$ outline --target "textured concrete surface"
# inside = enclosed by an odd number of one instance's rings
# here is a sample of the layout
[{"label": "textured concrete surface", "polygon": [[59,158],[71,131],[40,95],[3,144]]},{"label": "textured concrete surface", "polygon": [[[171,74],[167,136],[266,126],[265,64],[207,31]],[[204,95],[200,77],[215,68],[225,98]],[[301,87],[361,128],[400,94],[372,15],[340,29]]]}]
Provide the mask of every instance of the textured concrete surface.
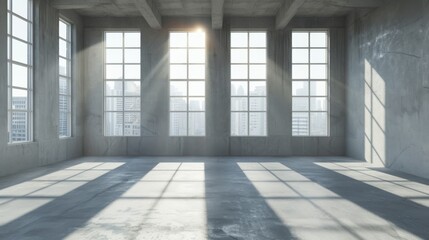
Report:
[{"label": "textured concrete surface", "polygon": [[[111,155],[115,156],[128,155],[218,155],[222,156],[237,155],[345,155],[345,111],[344,107],[345,97],[344,81],[345,39],[344,18],[294,18],[288,28],[283,31],[274,31],[274,18],[226,18],[222,30],[211,30],[210,18],[163,18],[164,30],[153,30],[140,18],[85,18],[85,64],[92,67],[85,70],[85,137],[84,148],[85,154],[90,156]],[[305,28],[326,28],[330,30],[331,50],[330,86],[331,100],[331,133],[330,137],[291,137],[291,111],[290,44],[291,28]],[[103,92],[99,90],[103,88],[103,34],[107,29],[140,29],[142,37],[142,137],[103,137]],[[229,55],[228,44],[230,29],[264,29],[268,31],[268,77],[267,81],[268,91],[268,137],[230,137],[230,115],[229,108],[230,102]],[[206,137],[169,137],[168,46],[168,34],[171,29],[192,29],[196,27],[205,28],[207,39],[207,58],[206,101]]]},{"label": "textured concrete surface", "polygon": [[82,156],[83,116],[83,97],[82,56],[81,52],[83,40],[82,35],[82,23],[80,17],[71,12],[65,11],[60,14],[73,21],[76,29],[76,45],[74,49],[77,51],[74,67],[74,84],[73,88],[74,100],[73,104],[74,118],[73,138],[63,139],[58,139],[58,79],[57,75],[58,57],[58,11],[50,8],[47,1],[38,0],[34,1],[34,82],[34,142],[22,144],[8,144],[7,123],[7,43],[7,17],[6,13],[7,7],[7,0],[0,0],[0,107],[0,176],[17,172],[22,170]]},{"label": "textured concrete surface", "polygon": [[347,85],[347,154],[353,158],[362,159],[398,170],[425,177],[429,176],[429,71],[429,1],[413,0],[411,1],[392,1],[387,5],[366,15],[354,14],[349,17],[348,22],[347,40],[348,44]]},{"label": "textured concrete surface", "polygon": [[140,157],[136,158],[100,157],[89,157],[41,168],[0,180],[0,239],[163,239],[244,239],[248,240],[279,239],[428,239],[429,193],[429,181],[390,170],[373,168],[370,164],[339,157],[309,158],[207,157]]}]

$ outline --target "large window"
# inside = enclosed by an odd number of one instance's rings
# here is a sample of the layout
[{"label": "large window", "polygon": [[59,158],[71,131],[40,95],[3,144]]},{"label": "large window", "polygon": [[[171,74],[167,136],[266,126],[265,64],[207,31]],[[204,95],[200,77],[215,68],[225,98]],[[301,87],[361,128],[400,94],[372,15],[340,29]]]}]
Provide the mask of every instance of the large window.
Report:
[{"label": "large window", "polygon": [[59,21],[59,130],[59,137],[62,138],[67,137],[71,137],[72,127],[72,75],[71,71],[72,59],[71,24],[61,19]]},{"label": "large window", "polygon": [[105,97],[104,108],[104,128],[105,136],[140,136],[140,117],[141,75],[140,32],[127,31],[125,32],[105,32],[105,88],[104,92]]},{"label": "large window", "polygon": [[328,136],[329,132],[329,66],[329,50],[328,35],[327,31],[293,31],[292,34],[292,136]]},{"label": "large window", "polygon": [[267,136],[267,113],[266,115],[267,103],[266,96],[267,92],[266,88],[267,70],[267,41],[266,32],[232,32],[231,35],[231,136]]},{"label": "large window", "polygon": [[33,45],[32,2],[31,0],[8,0],[7,9],[7,31],[8,51],[7,55],[8,79],[8,125],[9,143],[27,142],[32,141],[33,113],[33,105],[32,101],[33,95],[33,72],[32,53]]},{"label": "large window", "polygon": [[170,35],[170,123],[170,136],[205,136],[205,64],[206,57],[205,48],[205,33],[200,31],[195,32],[171,32]]}]

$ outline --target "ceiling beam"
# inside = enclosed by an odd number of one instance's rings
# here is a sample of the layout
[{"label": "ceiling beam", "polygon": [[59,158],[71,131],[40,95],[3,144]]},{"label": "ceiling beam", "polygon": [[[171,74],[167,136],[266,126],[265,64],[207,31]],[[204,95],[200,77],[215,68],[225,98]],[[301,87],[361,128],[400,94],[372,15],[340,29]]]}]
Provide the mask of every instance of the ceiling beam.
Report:
[{"label": "ceiling beam", "polygon": [[222,29],[223,21],[223,10],[224,0],[211,0],[211,6],[212,28],[215,29]]},{"label": "ceiling beam", "polygon": [[304,4],[305,0],[285,0],[284,3],[279,10],[276,16],[276,29],[282,29],[287,26],[290,21],[295,15],[300,7]]},{"label": "ceiling beam", "polygon": [[327,3],[333,5],[343,7],[362,8],[375,8],[380,6],[384,4],[385,2],[385,0],[328,0]]},{"label": "ceiling beam", "polygon": [[161,29],[162,27],[161,16],[159,12],[159,11],[155,5],[155,2],[152,0],[134,0],[135,3],[137,8],[140,12],[143,17],[149,25],[151,27],[155,29]]},{"label": "ceiling beam", "polygon": [[114,2],[111,0],[52,0],[50,5],[54,8],[59,9],[76,9],[89,8],[101,5],[107,4],[111,4]]}]

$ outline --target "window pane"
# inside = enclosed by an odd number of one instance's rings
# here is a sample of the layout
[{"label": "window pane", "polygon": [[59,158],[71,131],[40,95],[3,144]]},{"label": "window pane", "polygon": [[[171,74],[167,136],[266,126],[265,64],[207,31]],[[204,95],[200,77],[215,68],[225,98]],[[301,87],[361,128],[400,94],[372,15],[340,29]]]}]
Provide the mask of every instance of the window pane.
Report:
[{"label": "window pane", "polygon": [[61,137],[65,137],[69,136],[69,130],[68,132],[69,126],[69,114],[66,112],[60,112],[59,115],[59,127],[58,125],[59,135]]},{"label": "window pane", "polygon": [[124,111],[140,111],[140,97],[125,97],[124,100]]},{"label": "window pane", "polygon": [[308,113],[304,113],[294,112],[292,114],[292,135],[295,136],[308,136],[309,134],[309,117]]},{"label": "window pane", "polygon": [[189,114],[189,136],[204,136],[205,134],[205,113],[201,112],[192,112],[190,113]]},{"label": "window pane", "polygon": [[70,53],[69,43],[68,43],[65,41],[61,39],[59,41],[59,55],[65,58],[70,58],[71,54]]},{"label": "window pane", "polygon": [[255,33],[249,33],[249,47],[266,47],[266,34],[265,32],[261,32],[257,33],[253,32]]},{"label": "window pane", "polygon": [[173,111],[187,111],[187,98],[185,97],[171,97],[170,100],[170,110]]},{"label": "window pane", "polygon": [[170,135],[173,136],[186,136],[187,134],[187,113],[185,112],[170,112]]},{"label": "window pane", "polygon": [[60,95],[59,98],[59,108],[60,112],[69,112],[70,110],[69,105],[70,107],[68,100],[69,97],[68,96]]},{"label": "window pane", "polygon": [[248,79],[248,66],[246,65],[231,65],[231,79]]},{"label": "window pane", "polygon": [[293,97],[292,100],[292,111],[308,111],[309,109],[309,105],[308,98],[306,97]]},{"label": "window pane", "polygon": [[59,77],[59,94],[68,95],[72,94],[71,93],[71,87],[69,85],[69,81],[68,79],[63,77]]},{"label": "window pane", "polygon": [[121,97],[106,97],[105,100],[105,110],[108,111],[123,111],[123,98]]},{"label": "window pane", "polygon": [[249,62],[252,63],[266,63],[266,49],[249,49]]},{"label": "window pane", "polygon": [[[28,22],[19,18],[15,16],[12,16],[12,31],[13,29],[12,35],[25,41],[28,41]],[[13,5],[15,5],[14,3]]]},{"label": "window pane", "polygon": [[183,32],[179,33],[170,33],[170,47],[187,47],[187,33]]},{"label": "window pane", "polygon": [[28,19],[28,11],[29,9],[28,4],[29,0],[10,0],[13,1],[12,7],[13,7],[12,11],[17,14],[27,19]]},{"label": "window pane", "polygon": [[205,50],[203,49],[189,49],[189,63],[205,63]]},{"label": "window pane", "polygon": [[129,33],[125,33],[124,36],[124,47],[140,47],[140,33],[138,32],[131,32]]},{"label": "window pane", "polygon": [[187,63],[187,53],[186,49],[170,49],[170,63]]},{"label": "window pane", "polygon": [[170,84],[170,96],[187,96],[187,82],[185,81],[171,81]]},{"label": "window pane", "polygon": [[310,110],[313,111],[327,111],[327,98],[325,97],[313,97],[315,98],[310,98]]},{"label": "window pane", "polygon": [[265,112],[259,113],[261,112],[250,112],[249,115],[249,135],[252,136],[265,136],[266,134],[266,114]]},{"label": "window pane", "polygon": [[309,37],[307,32],[293,32],[292,35],[292,47],[308,47],[309,43],[308,42],[308,37]]},{"label": "window pane", "polygon": [[188,95],[191,96],[205,96],[205,82],[201,81],[190,81],[189,84],[189,91]]},{"label": "window pane", "polygon": [[248,61],[248,50],[246,49],[231,49],[231,63],[247,63]]},{"label": "window pane", "polygon": [[327,35],[325,32],[321,32],[317,33],[318,32],[314,32],[310,33],[310,46],[313,47],[327,47]]},{"label": "window pane", "polygon": [[264,97],[250,97],[249,100],[249,105],[250,111],[266,111],[266,98]]},{"label": "window pane", "polygon": [[122,136],[123,134],[123,127],[122,122],[123,124],[123,113],[111,112],[106,112],[105,115],[105,134],[108,136]]},{"label": "window pane", "polygon": [[247,96],[248,94],[248,86],[247,82],[243,81],[235,81],[231,82],[231,96]]},{"label": "window pane", "polygon": [[310,68],[310,78],[313,79],[327,79],[327,66],[325,65],[311,65]]},{"label": "window pane", "polygon": [[60,57],[59,60],[59,74],[63,76],[69,76],[70,73],[69,72],[68,61],[65,59]]},{"label": "window pane", "polygon": [[106,33],[106,47],[123,47],[123,34],[121,33],[108,32],[110,33]]},{"label": "window pane", "polygon": [[123,50],[121,49],[106,49],[106,63],[123,63]]},{"label": "window pane", "polygon": [[12,64],[12,86],[16,87],[27,88],[28,86],[28,67],[20,66],[21,65]]},{"label": "window pane", "polygon": [[134,113],[126,112],[128,113],[124,113],[124,135],[127,136],[140,136],[140,113]]},{"label": "window pane", "polygon": [[308,63],[308,58],[309,56],[308,49],[292,49],[292,63]]},{"label": "window pane", "polygon": [[266,82],[264,81],[250,81],[249,84],[249,95],[252,96],[266,96]]},{"label": "window pane", "polygon": [[205,65],[189,65],[189,74],[188,78],[191,79],[205,79]]},{"label": "window pane", "polygon": [[187,79],[187,66],[185,65],[170,65],[170,79]]},{"label": "window pane", "polygon": [[327,50],[325,49],[311,49],[311,54],[310,59],[311,63],[327,63]]},{"label": "window pane", "polygon": [[189,100],[189,111],[205,111],[205,98],[203,97],[190,97]]},{"label": "window pane", "polygon": [[140,65],[125,65],[124,74],[125,74],[124,78],[127,79],[139,79],[141,78]]},{"label": "window pane", "polygon": [[106,65],[106,79],[122,79],[123,77],[123,69],[122,65]]},{"label": "window pane", "polygon": [[248,45],[248,34],[244,32],[243,33],[235,32],[233,33],[231,33],[231,46],[232,48],[237,47],[247,47]]},{"label": "window pane", "polygon": [[14,39],[12,39],[12,58],[13,60],[24,64],[28,64],[28,50],[29,52],[28,44],[22,42]]},{"label": "window pane", "polygon": [[292,79],[308,79],[309,77],[309,72],[308,65],[292,65]]},{"label": "window pane", "polygon": [[62,21],[59,21],[59,36],[64,39],[69,39],[68,30],[68,25]]},{"label": "window pane", "polygon": [[125,86],[125,93],[124,91],[125,96],[140,96],[140,81],[126,81],[124,82]]},{"label": "window pane", "polygon": [[12,109],[21,110],[27,110],[29,106],[28,105],[28,91],[26,90],[16,89],[12,89]]},{"label": "window pane", "polygon": [[246,97],[232,97],[231,100],[231,111],[248,111],[248,98]]},{"label": "window pane", "polygon": [[327,129],[327,114],[326,112],[324,113],[310,113],[310,124],[311,122],[310,131],[310,135],[315,136],[325,136],[328,134]]},{"label": "window pane", "polygon": [[189,43],[189,47],[197,47],[204,48],[205,46],[205,33],[203,32],[190,32],[188,38]]},{"label": "window pane", "polygon": [[14,142],[19,142],[28,141],[30,137],[29,134],[29,128],[28,130],[29,122],[29,117],[27,112],[12,112],[11,117],[11,140]]},{"label": "window pane", "polygon": [[249,65],[249,79],[266,79],[267,77],[266,69],[266,65]]},{"label": "window pane", "polygon": [[309,92],[308,83],[307,81],[293,81],[292,84],[292,96],[308,96]]},{"label": "window pane", "polygon": [[106,81],[105,95],[108,96],[122,96],[123,92],[123,86],[122,81]]},{"label": "window pane", "polygon": [[327,82],[325,81],[312,81],[310,84],[310,95],[313,96],[327,96]]},{"label": "window pane", "polygon": [[247,136],[248,134],[248,114],[247,112],[243,113],[239,112],[232,112],[231,115],[231,135],[234,136]]}]

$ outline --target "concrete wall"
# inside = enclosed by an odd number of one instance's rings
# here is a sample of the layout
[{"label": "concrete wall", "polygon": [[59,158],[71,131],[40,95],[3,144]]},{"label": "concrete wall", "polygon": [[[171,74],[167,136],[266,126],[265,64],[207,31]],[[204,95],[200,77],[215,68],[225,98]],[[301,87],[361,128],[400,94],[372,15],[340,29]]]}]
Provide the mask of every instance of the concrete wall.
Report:
[{"label": "concrete wall", "polygon": [[[85,18],[85,66],[92,66],[85,69],[85,136],[84,149],[85,155],[343,155],[345,151],[345,87],[345,18],[295,18],[289,28],[283,31],[273,31],[274,18],[226,18],[223,30],[212,30],[210,18],[163,18],[163,30],[152,30],[141,17],[136,18]],[[290,28],[329,28],[331,38],[331,137],[291,137],[291,90],[290,67]],[[142,35],[142,137],[103,137],[103,34],[105,30],[140,28]],[[268,137],[230,137],[230,94],[229,63],[229,33],[231,29],[267,29],[269,38],[268,45],[269,58],[268,69]],[[168,38],[169,30],[192,29],[198,26],[205,27],[208,40],[207,52],[208,56],[208,71],[206,83],[206,137],[169,137],[168,46]]]},{"label": "concrete wall", "polygon": [[425,177],[429,176],[429,24],[429,2],[424,0],[395,0],[384,6],[365,15],[356,13],[349,16],[347,26],[347,47],[348,51],[347,64],[347,154],[353,158],[362,159],[398,170]]},{"label": "concrete wall", "polygon": [[74,126],[72,139],[58,139],[58,76],[58,20],[59,12],[48,5],[49,1],[35,0],[34,5],[34,127],[34,142],[19,144],[8,144],[7,123],[7,50],[5,46],[7,46],[7,0],[0,0],[0,100],[0,176],[8,175],[22,170],[82,156],[83,148],[83,113],[82,109],[83,103],[82,53],[82,22],[79,16],[67,11],[60,13],[66,18],[74,22],[75,30],[75,44],[76,55],[74,65],[74,84],[73,89],[74,100],[73,104],[74,116],[73,120]]}]

